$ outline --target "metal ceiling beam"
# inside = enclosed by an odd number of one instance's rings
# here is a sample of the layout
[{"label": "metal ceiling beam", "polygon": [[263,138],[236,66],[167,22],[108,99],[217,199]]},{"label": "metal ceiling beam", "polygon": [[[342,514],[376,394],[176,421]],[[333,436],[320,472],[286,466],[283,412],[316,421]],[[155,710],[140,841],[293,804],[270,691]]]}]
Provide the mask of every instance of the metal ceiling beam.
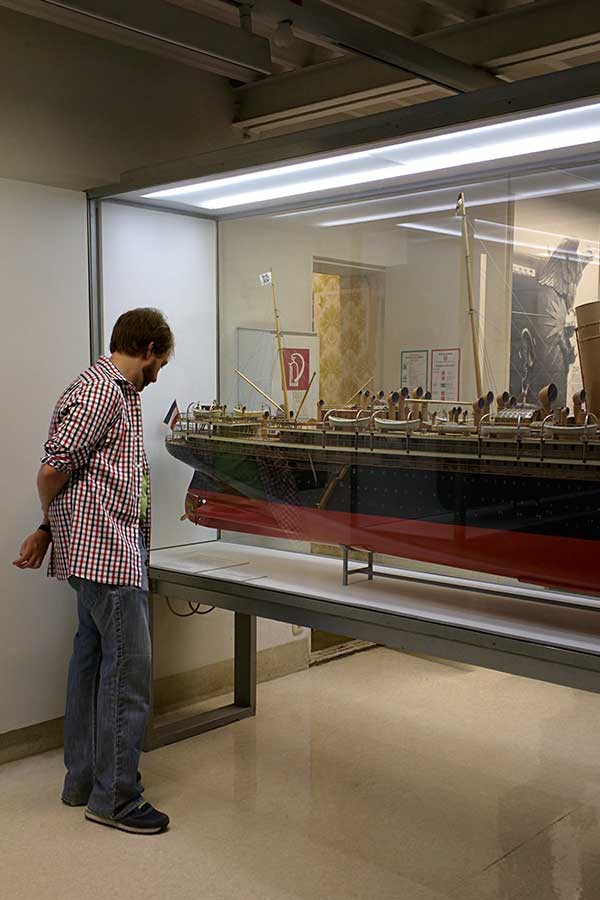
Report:
[{"label": "metal ceiling beam", "polygon": [[340,122],[292,134],[236,144],[186,159],[124,173],[119,184],[98,188],[87,193],[91,200],[113,196],[132,191],[148,190],[181,181],[233,173],[254,167],[295,161],[310,155],[344,151],[375,142],[400,140],[442,128],[451,128],[474,122],[543,109],[549,106],[595,97],[600,93],[600,62],[512,83],[498,82],[498,86],[480,91],[461,94],[411,107],[371,116],[358,120]]},{"label": "metal ceiling beam", "polygon": [[370,22],[316,0],[259,0],[256,5],[257,13],[267,12],[284,20],[291,20],[293,26],[306,33],[318,34],[336,46],[382,62],[419,76],[431,82],[460,92],[476,90],[494,85],[497,81],[494,75],[482,69],[476,68],[416,42],[396,32]]},{"label": "metal ceiling beam", "polygon": [[[456,22],[457,18],[437,10],[426,0],[376,0],[370,5],[361,0],[326,0],[328,5],[338,7],[343,11],[409,37],[416,33],[422,34],[443,28]],[[167,2],[206,14],[213,15],[221,21],[230,23],[239,21],[239,9],[234,4],[241,4],[244,0],[165,0]],[[282,18],[277,10],[269,14],[269,3],[262,0],[253,0],[252,15],[253,31],[271,38]],[[293,42],[318,47],[339,55],[340,49],[320,35],[302,32],[296,27]],[[271,52],[273,58],[283,49],[272,43]]]},{"label": "metal ceiling beam", "polygon": [[253,131],[257,128],[266,130],[311,120],[311,114],[316,119],[333,109],[342,112],[367,98],[387,97],[391,92],[411,90],[427,83],[423,80],[402,72],[394,67],[366,58],[345,58],[262,80],[250,88],[245,86],[235,89],[236,106],[235,127]]},{"label": "metal ceiling beam", "polygon": [[434,8],[428,0],[381,0],[373,0],[367,4],[364,0],[324,0],[326,5],[336,7],[341,11],[395,32],[410,37],[417,33],[422,33],[447,26],[457,21],[454,17]]},{"label": "metal ceiling beam", "polygon": [[[483,18],[418,39],[419,43],[444,52],[464,62],[489,66],[500,70],[514,62],[537,58],[600,39],[600,3],[596,0],[550,0],[519,7],[504,13]],[[306,114],[312,106],[319,115],[324,107],[337,105],[339,109],[345,100],[350,105],[357,94],[408,90],[418,81],[392,67],[364,58],[337,60],[258,82],[252,86],[236,89],[238,112],[235,123],[241,127],[251,127],[260,120],[283,118],[288,112],[292,118],[301,109]]]},{"label": "metal ceiling beam", "polygon": [[430,5],[439,11],[453,17],[458,21],[464,21],[477,15],[484,7],[484,3],[470,2],[456,2],[456,0],[426,0]]},{"label": "metal ceiling beam", "polygon": [[502,12],[480,18],[464,24],[423,38],[422,42],[428,46],[471,63],[486,60],[495,67],[509,61],[545,55],[547,48],[558,49],[587,39],[591,41],[600,34],[600,4],[595,0],[537,0],[537,2],[527,3]]},{"label": "metal ceiling beam", "polygon": [[160,0],[0,0],[0,5],[24,13],[49,20],[61,25],[171,58],[181,55],[181,61],[242,81],[248,81],[258,76],[272,73],[269,40],[191,11],[175,7]]},{"label": "metal ceiling beam", "polygon": [[[271,58],[275,72],[290,71],[310,65],[315,65],[326,60],[341,57],[341,51],[324,46],[324,42],[304,41],[294,35],[291,41],[283,46],[271,42]],[[171,5],[184,8],[203,15],[208,15],[223,23],[236,27],[240,25],[240,9],[225,0],[165,0]],[[268,21],[256,15],[256,8],[253,7],[251,19],[253,33],[271,40],[277,22]]]}]

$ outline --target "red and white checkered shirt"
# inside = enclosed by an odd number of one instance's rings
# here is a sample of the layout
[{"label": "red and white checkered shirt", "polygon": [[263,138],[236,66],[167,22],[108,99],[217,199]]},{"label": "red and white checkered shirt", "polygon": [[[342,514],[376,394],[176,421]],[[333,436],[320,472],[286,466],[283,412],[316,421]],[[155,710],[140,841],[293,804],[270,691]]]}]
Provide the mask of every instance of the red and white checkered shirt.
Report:
[{"label": "red and white checkered shirt", "polygon": [[139,548],[140,513],[143,475],[147,475],[148,505],[143,529],[146,546],[150,547],[150,484],[148,463],[143,442],[141,399],[138,391],[108,358],[104,356],[71,383],[59,399],[54,411],[42,461],[60,471],[69,473],[69,480],[50,505],[49,514],[53,540],[48,574],[62,580],[75,576],[100,583],[142,586],[142,565]]}]

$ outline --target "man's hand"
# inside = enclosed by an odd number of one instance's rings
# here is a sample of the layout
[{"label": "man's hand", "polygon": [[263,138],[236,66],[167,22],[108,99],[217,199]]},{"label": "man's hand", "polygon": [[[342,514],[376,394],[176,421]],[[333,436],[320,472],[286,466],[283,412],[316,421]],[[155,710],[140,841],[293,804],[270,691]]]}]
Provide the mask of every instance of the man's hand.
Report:
[{"label": "man's hand", "polygon": [[36,569],[40,567],[43,561],[52,538],[45,531],[37,530],[25,538],[20,548],[18,558],[12,562],[17,567],[23,569],[31,568]]}]

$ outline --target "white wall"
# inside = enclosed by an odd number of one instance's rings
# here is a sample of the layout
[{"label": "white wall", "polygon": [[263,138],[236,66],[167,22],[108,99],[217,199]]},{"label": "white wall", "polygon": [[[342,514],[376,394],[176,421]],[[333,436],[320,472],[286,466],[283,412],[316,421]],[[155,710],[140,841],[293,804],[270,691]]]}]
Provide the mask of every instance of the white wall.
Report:
[{"label": "white wall", "polygon": [[2,464],[0,471],[2,514],[0,521],[0,572],[2,602],[0,606],[0,733],[57,717],[63,714],[67,666],[76,618],[73,591],[67,586],[45,578],[45,570],[21,571],[10,565],[24,536],[36,528],[41,518],[35,480],[53,406],[67,383],[89,364],[86,223],[84,195],[78,193],[0,180],[0,291],[4,328],[0,370],[4,388],[0,396],[0,418],[3,423]]},{"label": "white wall", "polygon": [[[258,284],[258,273],[273,269],[278,288],[278,299],[282,324],[285,329],[310,331],[312,327],[312,274],[314,256],[386,268],[383,334],[382,387],[388,391],[400,386],[400,353],[402,349],[419,349],[437,347],[461,347],[463,382],[469,396],[475,395],[470,334],[468,327],[465,268],[463,244],[459,239],[408,238],[401,229],[370,226],[327,229],[292,225],[281,219],[254,218],[224,221],[219,226],[220,262],[220,288],[221,394],[224,401],[230,403],[236,399],[236,327],[273,327],[271,292]],[[495,270],[490,265],[488,278],[493,279]]]},{"label": "white wall", "polygon": [[[477,396],[468,305],[465,252],[463,238],[431,236],[424,232],[415,232],[407,247],[405,263],[388,269],[386,276],[386,293],[384,335],[384,380],[386,389],[398,388],[400,381],[401,350],[456,348],[461,349],[460,399],[474,400]],[[473,240],[472,244],[474,301],[477,312],[481,302],[481,287],[485,293],[484,314],[477,319],[479,332],[479,348],[483,390],[503,391],[509,386],[507,381],[510,332],[510,269],[507,265],[511,249],[505,244]],[[495,222],[507,223],[508,205],[485,208],[485,217]],[[487,262],[483,282],[479,279],[483,253]]]},{"label": "white wall", "polygon": [[[163,370],[156,384],[148,387],[142,394],[145,440],[152,473],[153,523],[152,548],[170,547],[215,540],[216,531],[180,521],[186,492],[193,470],[169,456],[163,444],[168,430],[162,421],[173,399],[184,409],[192,401],[213,399],[216,395],[216,226],[210,220],[104,202],[102,206],[102,261],[105,343],[108,349],[111,329],[119,314],[135,306],[156,306],[164,311],[175,334],[176,346],[175,356]],[[225,611],[217,610],[205,617],[175,618],[160,601],[155,607],[155,678],[183,672],[232,657],[233,616]],[[290,625],[261,621],[258,630],[259,650],[293,640]],[[213,543],[214,555],[219,556],[219,544]]]},{"label": "white wall", "polygon": [[237,400],[236,376],[234,370],[237,364],[236,329],[241,326],[271,329],[274,325],[271,291],[259,285],[258,274],[273,269],[283,330],[312,332],[312,277],[314,256],[374,266],[394,266],[405,259],[406,239],[399,229],[383,233],[371,228],[343,228],[335,229],[307,228],[267,217],[229,220],[219,223],[220,344],[221,400],[229,404]]},{"label": "white wall", "polygon": [[462,260],[458,242],[451,240],[414,240],[410,242],[406,264],[388,269],[386,276],[384,380],[387,389],[398,388],[400,383],[401,350],[463,347],[465,315],[459,304],[463,281]]},{"label": "white wall", "polygon": [[[469,323],[463,239],[443,237],[425,232],[405,231],[387,223],[372,223],[354,227],[320,228],[302,224],[303,218],[254,217],[222,222],[219,227],[220,255],[220,319],[221,383],[223,401],[230,403],[236,399],[236,327],[272,327],[272,308],[270,290],[259,287],[258,272],[274,269],[283,328],[306,331],[312,328],[312,269],[315,256],[386,268],[382,353],[382,387],[388,391],[400,386],[400,350],[459,347],[461,351],[461,393],[465,399],[474,399],[476,394],[471,336]],[[481,254],[487,256],[487,269],[484,281],[485,296],[483,388],[502,391],[507,388],[510,334],[510,248],[507,244],[472,242],[475,303],[479,306]],[[477,216],[506,225],[512,212],[508,203],[501,203],[477,209]],[[443,225],[456,223],[454,219],[445,212]]]},{"label": "white wall", "polygon": [[175,355],[161,372],[156,384],[149,386],[142,394],[145,445],[152,473],[152,549],[176,546],[215,539],[217,533],[180,520],[184,510],[184,497],[194,471],[169,455],[163,443],[169,431],[163,420],[174,398],[183,412],[191,401],[207,395],[214,398],[217,388],[216,357],[216,227],[214,222],[200,218],[132,207],[108,202],[101,206],[102,234],[102,275],[104,332],[104,352],[109,353],[110,337],[114,323],[123,312],[138,306],[156,307],[164,311],[175,336]]}]

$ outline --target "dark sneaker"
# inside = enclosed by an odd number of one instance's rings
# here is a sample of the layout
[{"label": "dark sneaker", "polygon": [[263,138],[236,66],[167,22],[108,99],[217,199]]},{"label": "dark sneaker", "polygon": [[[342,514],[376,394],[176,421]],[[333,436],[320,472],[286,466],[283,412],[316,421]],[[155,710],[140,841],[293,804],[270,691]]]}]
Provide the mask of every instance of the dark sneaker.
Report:
[{"label": "dark sneaker", "polygon": [[90,821],[135,834],[155,834],[164,831],[169,825],[169,816],[155,809],[146,801],[141,801],[139,805],[124,817],[117,819],[101,816],[86,808],[84,817]]},{"label": "dark sneaker", "polygon": [[[84,800],[78,801],[66,799],[63,795],[61,798],[63,804],[72,807],[76,807],[87,806],[88,798]],[[138,786],[141,794],[144,789],[141,785],[141,781],[142,777],[140,772],[138,770],[136,777],[136,782]]]}]

